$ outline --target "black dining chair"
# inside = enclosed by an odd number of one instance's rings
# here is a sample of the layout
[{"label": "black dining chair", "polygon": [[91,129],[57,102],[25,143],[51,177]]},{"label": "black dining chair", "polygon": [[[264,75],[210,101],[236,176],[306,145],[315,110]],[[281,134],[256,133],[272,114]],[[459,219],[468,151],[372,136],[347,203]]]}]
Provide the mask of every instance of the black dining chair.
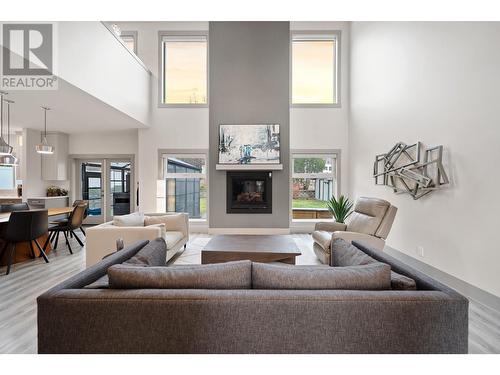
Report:
[{"label": "black dining chair", "polygon": [[[81,204],[85,204],[86,208],[84,212],[83,220],[82,221],[87,218],[88,214],[88,200],[75,200],[72,206],[75,207]],[[64,218],[64,219],[55,220],[50,222],[50,224],[56,224],[60,225],[63,224],[67,224],[68,220],[68,218]],[[85,237],[86,237],[86,233],[83,227],[83,223],[82,226],[79,228]],[[73,233],[70,233],[70,236],[73,237]]]},{"label": "black dining chair", "polygon": [[26,211],[30,209],[27,203],[25,202],[21,202],[23,203],[7,204],[1,204],[0,207],[0,213],[4,213],[16,211],[21,211],[26,210]]},{"label": "black dining chair", "polygon": [[6,275],[9,275],[17,244],[23,242],[29,242],[32,257],[35,257],[33,246],[34,241],[41,255],[44,259],[46,263],[50,263],[44,250],[46,247],[47,241],[43,249],[39,244],[37,239],[48,231],[48,210],[30,210],[28,211],[15,211],[11,212],[4,236],[5,243],[0,254],[0,258],[2,258],[6,250],[8,253]]},{"label": "black dining chair", "polygon": [[55,241],[54,245],[54,249],[57,249],[59,238],[59,234],[62,232],[64,236],[69,250],[71,254],[73,254],[71,246],[69,242],[68,236],[72,234],[79,244],[79,245],[83,247],[83,243],[74,231],[82,226],[83,219],[87,204],[80,204],[75,206],[69,216],[67,221],[61,222],[55,225],[48,228],[50,234],[44,247],[48,244],[48,241]]}]

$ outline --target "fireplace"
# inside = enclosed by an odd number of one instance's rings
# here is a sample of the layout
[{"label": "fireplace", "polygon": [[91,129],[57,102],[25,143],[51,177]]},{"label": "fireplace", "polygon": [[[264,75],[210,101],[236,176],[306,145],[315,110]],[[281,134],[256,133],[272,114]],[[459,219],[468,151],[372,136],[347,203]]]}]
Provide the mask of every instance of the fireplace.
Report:
[{"label": "fireplace", "polygon": [[272,213],[272,172],[255,171],[235,172],[228,171],[226,176],[227,182],[227,202],[226,209],[227,213]]}]

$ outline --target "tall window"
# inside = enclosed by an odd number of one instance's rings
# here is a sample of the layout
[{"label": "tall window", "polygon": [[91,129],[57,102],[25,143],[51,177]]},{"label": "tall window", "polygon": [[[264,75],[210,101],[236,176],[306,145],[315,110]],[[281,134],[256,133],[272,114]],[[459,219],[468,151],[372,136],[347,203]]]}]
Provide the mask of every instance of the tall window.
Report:
[{"label": "tall window", "polygon": [[121,31],[120,36],[121,39],[127,48],[132,52],[136,54],[137,54],[137,34],[139,34],[135,31]]},{"label": "tall window", "polygon": [[208,78],[207,63],[208,39],[207,35],[162,35],[161,40],[162,64],[162,82],[161,101],[163,105],[206,105],[208,102],[207,98],[208,94],[207,87]]},{"label": "tall window", "polygon": [[206,219],[207,215],[207,185],[206,170],[207,166],[205,154],[177,154],[175,155],[163,155],[163,161],[165,188],[165,210],[168,212],[184,212],[188,213],[190,218],[199,219]]},{"label": "tall window", "polygon": [[15,167],[11,166],[0,166],[0,190],[11,190],[15,188]]},{"label": "tall window", "polygon": [[323,154],[292,154],[293,167],[292,178],[292,205],[293,219],[318,219],[331,217],[326,204],[333,194],[337,197],[337,155],[333,153],[327,153]]},{"label": "tall window", "polygon": [[292,39],[292,105],[320,105],[328,106],[337,105],[340,103],[338,95],[338,68],[339,32],[332,32],[330,33],[301,33],[293,34]]}]

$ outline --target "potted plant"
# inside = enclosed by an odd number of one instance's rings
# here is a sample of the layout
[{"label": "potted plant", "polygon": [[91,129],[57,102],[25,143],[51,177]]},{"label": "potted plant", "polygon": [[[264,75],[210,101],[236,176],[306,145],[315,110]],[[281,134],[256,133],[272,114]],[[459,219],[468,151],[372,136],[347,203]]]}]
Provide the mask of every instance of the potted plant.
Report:
[{"label": "potted plant", "polygon": [[346,197],[341,194],[337,200],[334,195],[327,203],[328,208],[336,222],[340,223],[344,223],[347,218],[352,212],[353,203]]}]

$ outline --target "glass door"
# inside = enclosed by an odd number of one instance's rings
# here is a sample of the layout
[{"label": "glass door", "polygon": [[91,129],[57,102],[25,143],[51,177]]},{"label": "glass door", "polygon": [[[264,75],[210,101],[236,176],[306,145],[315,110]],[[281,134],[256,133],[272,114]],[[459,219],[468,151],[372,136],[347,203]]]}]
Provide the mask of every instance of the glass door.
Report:
[{"label": "glass door", "polygon": [[130,159],[107,159],[107,171],[106,175],[108,176],[107,189],[107,198],[106,211],[108,216],[107,220],[112,220],[113,216],[129,214],[132,210],[133,205],[132,182],[132,164]]},{"label": "glass door", "polygon": [[80,160],[78,164],[79,168],[80,179],[79,199],[87,200],[89,203],[88,215],[84,222],[86,224],[98,224],[104,222],[104,209],[105,205],[104,198],[105,197],[103,176],[102,172],[104,168],[104,160]]}]

